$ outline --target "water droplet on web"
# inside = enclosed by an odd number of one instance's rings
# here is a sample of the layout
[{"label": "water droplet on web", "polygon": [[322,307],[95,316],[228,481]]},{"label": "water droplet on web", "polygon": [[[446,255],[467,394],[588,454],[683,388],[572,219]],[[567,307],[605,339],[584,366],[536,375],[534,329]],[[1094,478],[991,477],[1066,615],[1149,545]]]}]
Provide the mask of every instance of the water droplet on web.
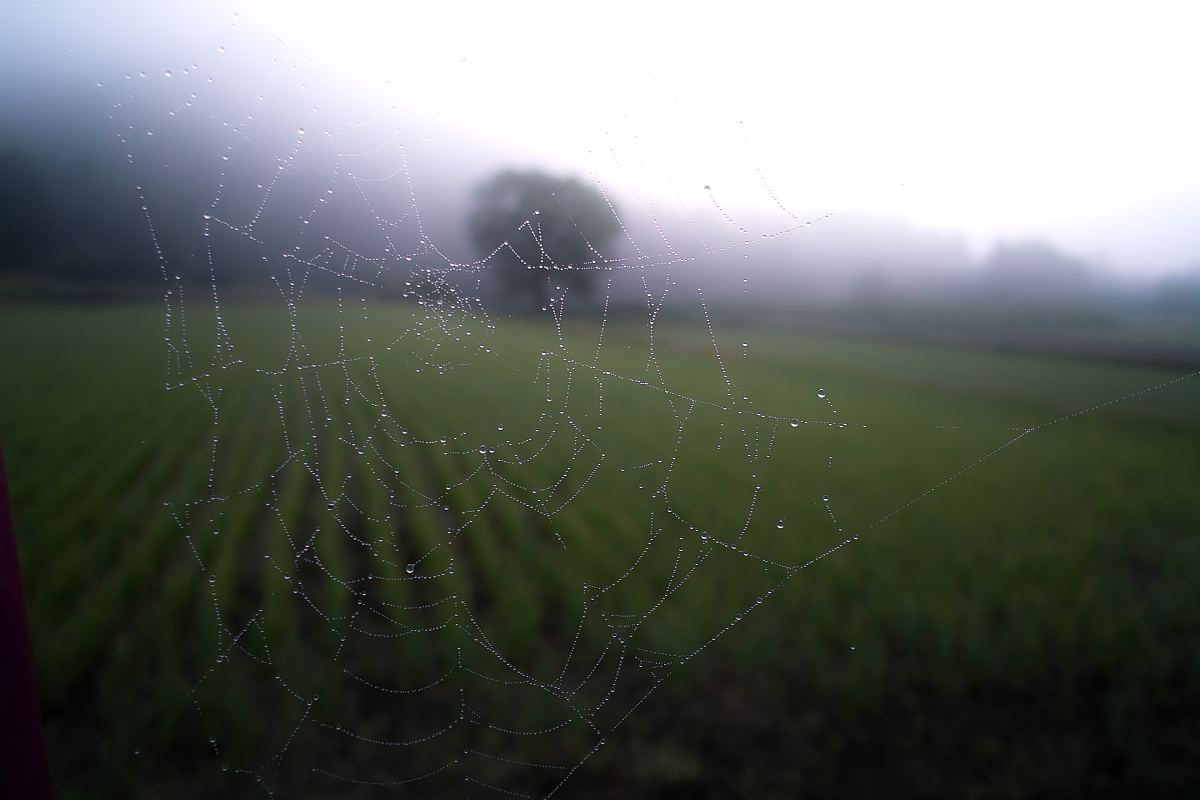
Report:
[{"label": "water droplet on web", "polygon": [[303,127],[301,127],[297,129],[297,133],[300,135],[304,135],[306,131]]},{"label": "water droplet on web", "polygon": [[822,501],[826,503],[828,503],[830,499],[829,495],[825,494],[826,495],[822,495]]},{"label": "water droplet on web", "polygon": [[214,574],[210,574],[208,578],[208,582],[211,584],[215,584],[217,578]]},{"label": "water droplet on web", "polygon": [[415,564],[409,562],[405,568],[406,573],[412,575],[415,571]]},{"label": "water droplet on web", "polygon": [[819,399],[826,399],[826,390],[820,387],[817,391],[817,395]]},{"label": "water droplet on web", "polygon": [[776,523],[776,527],[779,529],[783,529],[785,525],[785,521],[781,518]]},{"label": "water droplet on web", "polygon": [[797,428],[800,424],[800,423],[799,419],[793,418],[790,422],[790,426],[793,428]]}]

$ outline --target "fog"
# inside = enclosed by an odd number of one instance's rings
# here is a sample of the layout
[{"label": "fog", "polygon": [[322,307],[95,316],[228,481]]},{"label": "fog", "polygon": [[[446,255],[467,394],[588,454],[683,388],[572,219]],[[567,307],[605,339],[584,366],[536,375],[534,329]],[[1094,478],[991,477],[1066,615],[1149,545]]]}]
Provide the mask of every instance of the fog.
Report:
[{"label": "fog", "polygon": [[[492,8],[429,5],[383,12],[356,3],[327,8],[265,3],[191,5],[44,3],[19,8],[0,36],[6,219],[4,272],[130,282],[157,280],[165,268],[187,280],[206,279],[198,241],[208,208],[223,281],[254,283],[278,267],[281,252],[316,254],[331,239],[360,259],[416,258],[422,266],[477,271],[480,254],[463,229],[473,187],[497,169],[512,166],[577,176],[604,191],[620,218],[624,234],[602,255],[616,267],[612,297],[633,301],[668,280],[718,296],[766,301],[931,298],[1056,303],[1186,295],[1200,264],[1200,166],[1190,143],[1200,138],[1200,111],[1183,99],[1198,59],[1168,7],[1119,14],[1071,4],[1038,10],[1018,4],[981,16],[947,6],[778,9],[751,5],[683,16],[630,5],[570,14],[551,5]],[[232,240],[254,220],[253,255]],[[392,237],[381,236],[379,220],[399,221]],[[155,255],[150,229],[169,268]]]}]

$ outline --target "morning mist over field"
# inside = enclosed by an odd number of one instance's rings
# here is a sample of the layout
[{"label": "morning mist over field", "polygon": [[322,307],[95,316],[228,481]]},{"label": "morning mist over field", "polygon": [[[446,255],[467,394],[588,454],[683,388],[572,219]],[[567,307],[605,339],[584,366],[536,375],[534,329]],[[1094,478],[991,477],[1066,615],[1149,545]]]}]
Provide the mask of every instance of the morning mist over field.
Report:
[{"label": "morning mist over field", "polygon": [[[223,154],[238,175],[223,192],[233,226],[262,198],[257,182],[301,127],[310,131],[289,173],[314,194],[350,164],[369,180],[408,170],[425,229],[438,245],[440,267],[479,259],[464,232],[471,190],[490,173],[507,166],[546,169],[605,188],[624,228],[603,256],[630,264],[684,259],[671,275],[743,302],[994,298],[1047,303],[1172,299],[1197,292],[1200,234],[1193,222],[1200,200],[1200,172],[1188,142],[1200,137],[1200,121],[1190,104],[1158,101],[1185,92],[1189,50],[1151,14],[1047,12],[1029,27],[1014,13],[971,16],[941,5],[925,12],[944,26],[923,24],[921,13],[879,9],[672,16],[664,12],[600,13],[577,25],[549,5],[528,13],[518,27],[500,10],[472,9],[461,25],[451,9],[405,7],[364,25],[367,8],[356,4],[278,8],[268,3],[169,11],[150,4],[127,4],[126,15],[81,4],[49,3],[22,7],[7,29],[0,156],[13,166],[5,191],[5,272],[83,271],[82,278],[152,279],[155,271],[130,186],[139,182],[196,216],[218,181]],[[103,257],[84,270],[58,254],[68,231],[84,234]],[[626,299],[642,293],[641,277],[616,276],[615,292]],[[100,190],[123,198],[124,207],[99,208],[88,202]],[[344,218],[315,221],[342,233],[362,209],[345,209]],[[173,247],[194,251],[194,229]]]}]

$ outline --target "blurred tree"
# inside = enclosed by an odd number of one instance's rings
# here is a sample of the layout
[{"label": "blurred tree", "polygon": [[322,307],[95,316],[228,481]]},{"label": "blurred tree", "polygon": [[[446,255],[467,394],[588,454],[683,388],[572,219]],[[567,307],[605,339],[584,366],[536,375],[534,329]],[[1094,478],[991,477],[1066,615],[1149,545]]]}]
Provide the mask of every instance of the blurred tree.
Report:
[{"label": "blurred tree", "polygon": [[593,292],[597,273],[606,263],[606,250],[620,231],[615,211],[602,193],[574,178],[557,177],[535,170],[522,171],[508,169],[495,174],[476,189],[473,206],[468,218],[469,233],[475,245],[495,268],[504,288],[510,295],[526,298],[538,308],[546,306],[552,286],[571,287],[588,296]]},{"label": "blurred tree", "polygon": [[1040,241],[999,242],[984,264],[982,288],[991,301],[1009,301],[1023,304],[1036,303],[1061,303],[1087,299],[1093,287],[1087,262],[1062,252],[1049,243]]}]

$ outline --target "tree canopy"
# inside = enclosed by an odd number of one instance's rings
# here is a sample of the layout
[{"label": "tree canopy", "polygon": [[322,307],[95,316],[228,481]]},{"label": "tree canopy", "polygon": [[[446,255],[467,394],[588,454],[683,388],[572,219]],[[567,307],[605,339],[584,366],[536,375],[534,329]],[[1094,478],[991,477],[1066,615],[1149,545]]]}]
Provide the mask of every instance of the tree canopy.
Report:
[{"label": "tree canopy", "polygon": [[512,296],[526,299],[537,307],[546,305],[553,287],[558,286],[590,295],[594,289],[598,272],[605,269],[611,255],[610,248],[620,229],[615,209],[601,192],[572,177],[555,176],[536,170],[517,170],[507,169],[495,174],[476,189],[472,209],[468,218],[468,229],[474,244],[495,268],[504,290]]}]

